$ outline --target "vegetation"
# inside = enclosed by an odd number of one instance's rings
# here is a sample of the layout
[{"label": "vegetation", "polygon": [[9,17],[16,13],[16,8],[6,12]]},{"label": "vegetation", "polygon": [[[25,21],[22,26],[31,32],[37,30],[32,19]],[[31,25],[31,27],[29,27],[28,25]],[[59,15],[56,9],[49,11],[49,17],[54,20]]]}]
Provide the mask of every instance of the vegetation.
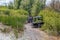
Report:
[{"label": "vegetation", "polygon": [[4,10],[6,9],[2,10],[1,8],[0,13],[0,22],[1,22],[6,25],[11,26],[13,27],[11,28],[15,28],[19,30],[22,30],[24,24],[27,18],[27,16],[25,16],[29,14],[24,10],[15,10],[11,9],[10,11],[10,9],[6,10],[8,9]]},{"label": "vegetation", "polygon": [[[52,0],[51,4],[49,4],[51,5],[47,7],[45,4],[46,2],[46,0],[14,0],[14,4],[10,2],[11,3],[7,6],[0,6],[0,22],[1,22],[6,25],[11,26],[13,26],[11,27],[19,30],[23,30],[24,26],[23,28],[25,22],[26,22],[28,14],[30,16],[42,16],[43,20],[41,20],[45,23],[44,24],[41,29],[45,31],[49,31],[47,32],[50,33],[57,35],[60,35],[60,1],[59,0],[55,1],[57,0]],[[37,21],[38,23],[38,20]],[[15,32],[16,32],[16,31],[15,30]]]},{"label": "vegetation", "polygon": [[60,0],[52,0],[51,5],[51,7],[57,11],[60,11]]},{"label": "vegetation", "polygon": [[42,26],[42,30],[44,30],[48,32],[49,34],[49,32],[54,35],[56,35],[60,34],[60,19],[59,21],[60,17],[60,13],[54,10],[49,8],[45,8],[43,11],[42,9],[39,15],[43,17],[44,25]]},{"label": "vegetation", "polygon": [[[36,13],[40,13],[39,12],[43,7],[45,5],[45,1],[47,0],[21,0],[19,1],[21,2],[17,2],[20,0],[16,0],[15,1],[16,4],[14,5],[16,5],[21,4],[19,6],[13,6],[15,7],[18,9],[23,9],[27,11],[28,11],[29,15],[31,16],[33,13],[34,17]],[[18,8],[16,7],[20,7]]]}]

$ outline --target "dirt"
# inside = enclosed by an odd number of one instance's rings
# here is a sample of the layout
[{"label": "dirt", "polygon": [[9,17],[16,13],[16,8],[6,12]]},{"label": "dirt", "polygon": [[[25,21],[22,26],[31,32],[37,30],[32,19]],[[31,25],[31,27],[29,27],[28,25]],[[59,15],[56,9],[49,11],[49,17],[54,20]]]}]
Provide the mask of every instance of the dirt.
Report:
[{"label": "dirt", "polygon": [[[10,33],[4,33],[0,32],[0,40],[55,40],[60,40],[60,39],[59,39],[60,37],[59,38],[55,37],[56,36],[50,36],[46,33],[42,31],[38,28],[32,28],[32,24],[30,23],[26,24],[23,26],[25,27],[24,32],[22,36],[23,37],[20,37],[16,38],[13,32],[13,31],[8,32]],[[3,29],[7,27],[8,26],[4,26],[4,25],[0,23],[0,29]]]},{"label": "dirt", "polygon": [[47,39],[48,35],[47,34],[41,31],[37,28],[32,28],[31,24],[26,24],[25,27],[26,28],[24,33],[24,37],[28,40],[48,40],[48,37]]}]

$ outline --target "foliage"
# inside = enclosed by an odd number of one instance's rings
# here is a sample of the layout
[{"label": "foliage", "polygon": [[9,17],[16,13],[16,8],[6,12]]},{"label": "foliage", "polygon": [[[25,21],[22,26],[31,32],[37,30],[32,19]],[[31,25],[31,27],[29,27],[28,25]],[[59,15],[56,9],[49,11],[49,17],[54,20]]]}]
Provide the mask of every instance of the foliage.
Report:
[{"label": "foliage", "polygon": [[0,22],[1,22],[6,25],[11,26],[13,27],[11,28],[15,28],[19,30],[23,30],[23,26],[27,18],[26,14],[27,15],[29,14],[25,11],[21,9],[22,10],[16,10],[10,9],[12,10],[0,10],[1,11],[0,14]]},{"label": "foliage", "polygon": [[[19,9],[20,8],[20,9],[23,9],[29,12],[28,12],[31,17],[32,14],[36,14],[37,15],[37,13],[39,13],[40,10],[43,8],[43,6],[45,6],[45,2],[46,0],[20,0],[20,1],[19,0],[15,0],[15,3],[16,3],[15,7],[17,7]],[[19,1],[19,2],[18,1]],[[17,6],[16,6],[17,5]]]},{"label": "foliage", "polygon": [[[56,34],[54,35],[59,34],[60,36],[60,12],[55,11],[57,10],[60,11],[60,4],[59,0],[58,1],[52,0],[51,5],[50,6],[54,9],[46,8],[44,10],[46,0],[14,0],[14,4],[12,3],[11,2],[8,6],[8,9],[7,6],[0,6],[0,22],[1,22],[6,25],[13,26],[11,27],[19,30],[22,30],[23,28],[23,26],[26,21],[28,13],[30,14],[28,15],[37,16],[38,15],[43,17],[43,20],[41,20],[45,23],[44,24],[41,29],[47,31],[49,34],[49,32],[53,34],[53,35]],[[37,21],[35,22],[40,22],[36,19]],[[15,32],[17,32],[16,29]],[[42,11],[42,9],[43,9],[43,10]],[[40,13],[39,14],[39,12],[40,12]],[[16,35],[17,37],[17,34]]]},{"label": "foliage", "polygon": [[50,34],[54,34],[52,35],[56,34],[60,34],[60,13],[55,11],[55,10],[47,8],[43,10],[38,14],[41,16],[43,16],[44,25],[42,27],[43,30],[47,30],[49,32],[53,32]]},{"label": "foliage", "polygon": [[32,11],[31,12],[33,16],[37,16],[41,9],[42,10],[44,8],[46,0],[42,1],[44,0],[35,0],[35,2],[33,4]]},{"label": "foliage", "polygon": [[9,10],[10,9],[13,9],[13,2],[10,2],[8,5]]},{"label": "foliage", "polygon": [[19,9],[20,7],[21,1],[23,0],[14,0],[14,7],[15,9]]}]

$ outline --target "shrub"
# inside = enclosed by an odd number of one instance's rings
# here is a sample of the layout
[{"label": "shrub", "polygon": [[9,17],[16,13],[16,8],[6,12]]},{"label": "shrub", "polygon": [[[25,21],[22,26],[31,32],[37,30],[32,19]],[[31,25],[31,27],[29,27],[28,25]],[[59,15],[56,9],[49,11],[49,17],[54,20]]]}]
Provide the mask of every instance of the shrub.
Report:
[{"label": "shrub", "polygon": [[13,26],[11,27],[19,30],[23,30],[23,27],[25,22],[27,18],[28,12],[27,12],[23,10],[14,10],[10,9],[12,10],[0,10],[2,13],[0,15],[0,22],[1,22],[6,25],[11,26]]},{"label": "shrub", "polygon": [[10,11],[10,15],[17,16],[25,15],[26,17],[28,14],[28,12],[24,10],[20,9],[21,10],[12,10]]},{"label": "shrub", "polygon": [[41,29],[44,30],[48,30],[48,32],[52,32],[50,33],[57,35],[55,34],[60,34],[60,13],[57,12],[52,9],[47,8],[45,9],[41,11],[40,11],[39,15],[42,16],[43,16],[44,25],[43,25]]}]

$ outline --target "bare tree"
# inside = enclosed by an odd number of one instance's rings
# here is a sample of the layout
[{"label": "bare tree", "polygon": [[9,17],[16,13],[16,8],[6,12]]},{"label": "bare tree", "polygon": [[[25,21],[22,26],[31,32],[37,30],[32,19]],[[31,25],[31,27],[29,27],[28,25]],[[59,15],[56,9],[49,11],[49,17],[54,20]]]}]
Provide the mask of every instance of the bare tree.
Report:
[{"label": "bare tree", "polygon": [[50,5],[52,8],[57,10],[60,11],[60,0],[52,0],[51,5]]}]

